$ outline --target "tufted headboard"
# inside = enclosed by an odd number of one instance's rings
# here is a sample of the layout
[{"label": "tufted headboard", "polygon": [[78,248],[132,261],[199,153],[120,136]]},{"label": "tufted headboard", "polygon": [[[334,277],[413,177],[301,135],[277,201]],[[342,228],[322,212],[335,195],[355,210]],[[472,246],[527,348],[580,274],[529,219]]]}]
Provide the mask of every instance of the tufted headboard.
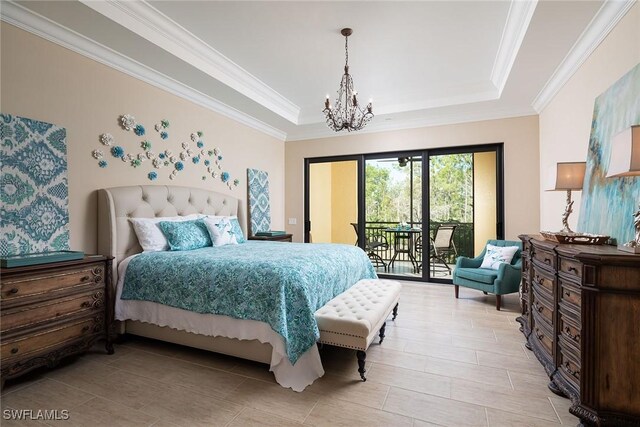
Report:
[{"label": "tufted headboard", "polygon": [[[142,251],[129,218],[147,218],[188,215],[197,213],[228,216],[238,214],[238,199],[224,194],[206,190],[187,187],[151,185],[117,187],[98,190],[98,252],[103,255],[114,257],[113,285],[117,284],[117,263],[129,256]],[[239,221],[241,225],[245,221]]]}]

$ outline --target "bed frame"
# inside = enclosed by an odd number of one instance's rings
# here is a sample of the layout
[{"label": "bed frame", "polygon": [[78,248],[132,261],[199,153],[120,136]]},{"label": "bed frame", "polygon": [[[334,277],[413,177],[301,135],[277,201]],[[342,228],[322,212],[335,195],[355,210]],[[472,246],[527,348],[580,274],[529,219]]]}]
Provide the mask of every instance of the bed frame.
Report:
[{"label": "bed frame", "polygon": [[[142,185],[110,188],[98,190],[98,252],[103,255],[113,257],[112,283],[115,289],[118,279],[117,267],[119,262],[129,256],[142,252],[129,218],[147,218],[173,216],[184,216],[196,213],[221,216],[238,215],[238,199],[221,193],[189,187]],[[118,333],[128,333],[220,353],[269,364],[271,360],[272,348],[270,344],[263,344],[256,340],[241,340],[222,337],[205,336],[136,321],[125,321],[116,326]],[[239,217],[240,225],[245,222]]]}]

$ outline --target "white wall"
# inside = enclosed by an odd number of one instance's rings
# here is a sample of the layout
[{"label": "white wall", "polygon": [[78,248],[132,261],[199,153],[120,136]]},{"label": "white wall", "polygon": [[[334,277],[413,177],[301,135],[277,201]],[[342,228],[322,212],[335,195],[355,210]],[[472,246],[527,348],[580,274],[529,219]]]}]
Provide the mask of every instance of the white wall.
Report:
[{"label": "white wall", "polygon": [[[545,230],[558,230],[562,229],[561,218],[565,204],[565,192],[547,192],[550,171],[561,161],[586,161],[595,98],[602,93],[640,61],[640,4],[635,4],[617,25],[540,114],[540,218],[541,228]],[[574,211],[569,221],[571,227],[576,230],[581,203],[581,192],[573,192]]]}]

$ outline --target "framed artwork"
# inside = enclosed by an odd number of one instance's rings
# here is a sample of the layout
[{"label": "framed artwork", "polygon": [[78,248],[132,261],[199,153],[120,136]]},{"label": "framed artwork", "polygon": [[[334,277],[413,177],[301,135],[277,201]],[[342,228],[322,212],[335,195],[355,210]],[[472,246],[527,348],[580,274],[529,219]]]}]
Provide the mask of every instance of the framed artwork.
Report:
[{"label": "framed artwork", "polygon": [[609,235],[621,244],[634,238],[633,214],[637,209],[640,202],[640,177],[606,178],[611,152],[611,141],[614,136],[633,125],[640,124],[640,64],[638,64],[616,82],[595,100],[594,110],[589,145],[578,228],[582,232]]},{"label": "framed artwork", "polygon": [[68,188],[67,173],[66,130],[53,124],[6,114],[0,114],[0,156],[2,160],[0,167],[0,256],[5,256],[69,250]]},{"label": "framed artwork", "polygon": [[250,235],[253,236],[260,232],[270,231],[271,227],[270,203],[268,172],[255,169],[247,169],[247,178],[249,207]]}]

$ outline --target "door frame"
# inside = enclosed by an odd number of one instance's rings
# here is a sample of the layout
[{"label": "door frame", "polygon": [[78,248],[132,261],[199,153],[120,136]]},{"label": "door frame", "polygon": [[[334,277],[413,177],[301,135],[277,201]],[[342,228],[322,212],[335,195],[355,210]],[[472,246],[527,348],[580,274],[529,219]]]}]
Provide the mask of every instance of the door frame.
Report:
[{"label": "door frame", "polygon": [[[364,250],[365,220],[365,177],[366,161],[391,157],[409,157],[422,156],[422,213],[423,235],[426,224],[428,230],[430,219],[430,175],[429,156],[496,151],[496,239],[504,239],[504,222],[505,218],[504,191],[504,142],[495,143],[418,149],[328,156],[304,158],[304,242],[308,244],[310,228],[309,210],[310,206],[309,193],[310,184],[309,179],[310,165],[317,163],[327,163],[345,161],[356,161],[358,170],[357,176],[358,208],[358,246]],[[378,277],[411,281],[451,284],[453,280],[439,278],[430,276],[430,269],[427,262],[427,268],[422,267],[422,276],[402,276],[385,273],[378,273]]]}]

